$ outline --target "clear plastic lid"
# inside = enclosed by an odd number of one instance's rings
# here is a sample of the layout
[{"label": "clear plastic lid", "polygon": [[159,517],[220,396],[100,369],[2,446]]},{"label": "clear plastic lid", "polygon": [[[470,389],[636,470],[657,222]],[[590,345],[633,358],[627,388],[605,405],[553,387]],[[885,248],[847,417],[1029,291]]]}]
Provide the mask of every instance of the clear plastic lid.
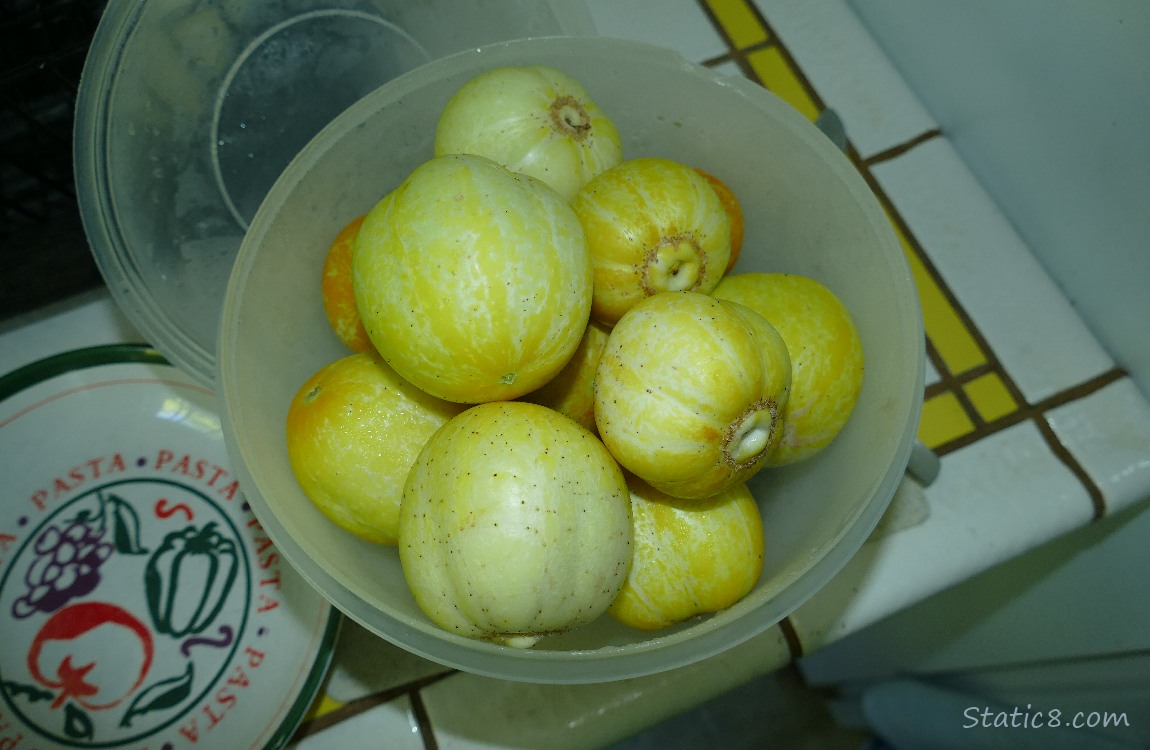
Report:
[{"label": "clear plastic lid", "polygon": [[278,176],[302,147],[345,108],[396,76],[451,53],[503,40],[542,36],[594,34],[594,27],[583,3],[566,0],[423,0],[352,0],[334,8],[321,0],[262,2],[180,0],[165,3],[111,0],[89,51],[78,97],[74,141],[78,203],[93,253],[113,296],[145,336],[176,365],[204,385],[212,385],[221,308],[232,265],[249,222]]}]

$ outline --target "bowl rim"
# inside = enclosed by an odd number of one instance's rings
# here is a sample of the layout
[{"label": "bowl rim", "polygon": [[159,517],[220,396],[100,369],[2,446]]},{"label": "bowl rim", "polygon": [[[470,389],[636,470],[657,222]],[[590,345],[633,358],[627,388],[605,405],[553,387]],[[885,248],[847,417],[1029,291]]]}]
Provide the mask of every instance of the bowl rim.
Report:
[{"label": "bowl rim", "polygon": [[[720,653],[767,631],[821,589],[860,548],[889,505],[910,459],[922,407],[925,372],[925,341],[922,318],[911,272],[896,235],[876,196],[852,163],[808,120],[777,96],[748,79],[730,77],[690,61],[672,49],[633,40],[571,36],[508,41],[458,53],[428,63],[390,81],[356,103],[320,132],[296,157],[274,185],[251,224],[236,261],[225,298],[217,356],[217,392],[228,445],[240,481],[274,543],[294,567],[348,617],[401,648],[448,667],[495,678],[524,682],[568,684],[602,682],[645,675],[684,666]],[[888,468],[873,485],[868,501],[860,505],[822,556],[808,565],[770,598],[781,615],[769,618],[748,612],[734,619],[707,618],[665,635],[654,634],[642,643],[575,650],[518,649],[466,638],[371,606],[320,565],[299,565],[308,556],[271,510],[248,467],[253,455],[248,440],[238,437],[232,422],[238,399],[226,322],[240,319],[240,291],[252,270],[258,245],[269,227],[278,198],[291,192],[334,136],[353,128],[385,101],[421,86],[424,80],[455,69],[461,59],[482,59],[488,67],[557,43],[586,45],[598,53],[613,52],[647,56],[653,64],[676,67],[729,89],[769,112],[827,161],[836,176],[857,199],[874,235],[888,247],[883,259],[904,287],[900,300],[909,327],[905,366],[915,369],[913,390],[899,406],[904,429]],[[387,628],[366,620],[365,606],[384,618]]]}]

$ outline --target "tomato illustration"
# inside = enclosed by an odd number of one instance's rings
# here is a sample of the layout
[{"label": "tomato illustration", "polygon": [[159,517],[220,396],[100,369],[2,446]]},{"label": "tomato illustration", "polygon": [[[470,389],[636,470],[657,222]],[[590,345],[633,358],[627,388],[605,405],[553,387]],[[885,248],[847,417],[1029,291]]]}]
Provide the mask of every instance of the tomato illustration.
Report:
[{"label": "tomato illustration", "polygon": [[[57,611],[40,628],[27,654],[27,666],[32,677],[43,686],[59,691],[51,706],[57,708],[70,698],[78,705],[91,710],[107,709],[115,706],[138,689],[143,682],[151,666],[154,654],[154,644],[148,628],[129,612],[108,602],[88,601],[69,605]],[[139,660],[135,678],[122,678],[124,660],[134,657]],[[105,657],[109,663],[101,670],[100,660]],[[137,648],[135,655],[130,653],[129,643]]]}]

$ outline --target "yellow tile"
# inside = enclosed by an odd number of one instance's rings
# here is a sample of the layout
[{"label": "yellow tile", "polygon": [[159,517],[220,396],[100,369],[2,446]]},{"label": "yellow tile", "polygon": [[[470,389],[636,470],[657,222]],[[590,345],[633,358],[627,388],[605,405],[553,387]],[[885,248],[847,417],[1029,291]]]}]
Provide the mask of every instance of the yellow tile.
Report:
[{"label": "yellow tile", "polygon": [[975,426],[957,398],[952,392],[944,392],[930,398],[924,402],[922,418],[920,423],[918,435],[919,440],[932,449],[972,432]]},{"label": "yellow tile", "polygon": [[315,719],[343,706],[343,703],[336,701],[324,694],[314,700],[308,712],[305,717],[305,721]]},{"label": "yellow tile", "polygon": [[750,7],[748,0],[707,0],[707,5],[720,26],[735,47],[741,49],[767,41],[768,35],[759,18]]},{"label": "yellow tile", "polygon": [[963,389],[983,420],[990,422],[1015,412],[1019,406],[998,374],[994,373],[988,373],[977,378],[964,385]]},{"label": "yellow tile", "polygon": [[805,86],[778,47],[770,46],[751,53],[747,56],[747,60],[761,83],[812,121],[816,119],[819,113],[819,109]]},{"label": "yellow tile", "polygon": [[895,229],[904,248],[917,288],[927,336],[950,373],[959,374],[986,363],[985,354],[962,320],[957,314],[931,274],[927,270],[897,225]]}]

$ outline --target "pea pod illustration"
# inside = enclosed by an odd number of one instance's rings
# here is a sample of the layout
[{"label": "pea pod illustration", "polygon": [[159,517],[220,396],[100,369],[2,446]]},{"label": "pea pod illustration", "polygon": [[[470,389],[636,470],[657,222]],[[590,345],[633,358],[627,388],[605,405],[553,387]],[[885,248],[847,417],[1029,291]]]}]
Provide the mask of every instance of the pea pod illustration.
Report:
[{"label": "pea pod illustration", "polygon": [[238,559],[234,542],[216,531],[216,523],[208,523],[201,529],[191,525],[167,535],[148,561],[145,572],[146,597],[155,630],[178,638],[202,632],[210,625],[222,608],[236,576]]}]

